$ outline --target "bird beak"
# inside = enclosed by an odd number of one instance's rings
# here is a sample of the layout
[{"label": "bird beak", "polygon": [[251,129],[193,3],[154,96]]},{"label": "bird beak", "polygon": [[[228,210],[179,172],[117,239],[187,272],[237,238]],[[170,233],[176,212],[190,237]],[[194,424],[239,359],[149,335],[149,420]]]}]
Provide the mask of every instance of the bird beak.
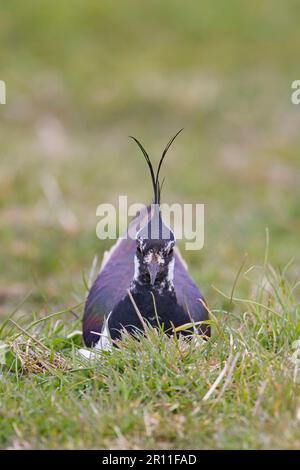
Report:
[{"label": "bird beak", "polygon": [[148,270],[150,277],[150,282],[152,286],[154,285],[158,271],[159,271],[159,264],[156,262],[151,262],[148,266]]}]

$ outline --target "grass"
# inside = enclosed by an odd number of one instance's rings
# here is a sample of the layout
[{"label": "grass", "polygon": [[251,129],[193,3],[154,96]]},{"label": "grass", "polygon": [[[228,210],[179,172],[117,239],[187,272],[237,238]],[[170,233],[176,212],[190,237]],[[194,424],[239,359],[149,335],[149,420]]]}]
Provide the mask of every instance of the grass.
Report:
[{"label": "grass", "polygon": [[[45,1],[30,0],[23,3],[12,0],[1,6],[0,31],[0,79],[7,83],[7,104],[0,107],[0,329],[1,333],[0,414],[0,447],[52,448],[118,447],[299,448],[299,387],[293,361],[293,344],[299,337],[299,292],[296,287],[300,277],[299,248],[300,212],[299,107],[290,104],[291,82],[299,77],[299,1],[252,2],[246,5],[234,0],[221,0],[216,8],[211,2],[190,0],[89,2]],[[96,239],[96,207],[103,202],[115,203],[120,194],[128,194],[130,202],[149,202],[151,184],[145,180],[146,167],[128,135],[137,135],[155,160],[170,137],[181,127],[185,128],[165,161],[163,202],[205,203],[205,249],[183,254],[214,315],[212,340],[199,348],[166,340],[152,331],[150,340],[137,343],[125,338],[123,348],[82,369],[75,350],[82,345],[80,321],[92,259],[98,255],[98,267],[109,242]],[[265,227],[269,228],[271,242],[264,261]],[[217,378],[221,379],[215,390],[204,400]]]},{"label": "grass", "polygon": [[[17,323],[9,319],[1,329],[2,349],[0,393],[1,399],[1,415],[0,443],[3,448],[126,448],[130,449],[153,448],[243,448],[294,448],[299,446],[300,382],[299,372],[293,358],[295,343],[300,337],[300,307],[295,298],[295,286],[289,282],[285,272],[278,272],[268,264],[263,267],[253,267],[246,275],[257,270],[256,283],[249,282],[253,297],[239,300],[230,294],[227,310],[210,312],[213,334],[211,341],[200,343],[184,340],[179,337],[167,338],[159,331],[147,327],[147,336],[138,341],[125,335],[119,349],[114,349],[112,353],[100,353],[98,358],[90,363],[77,355],[80,342],[79,319],[64,319],[70,312],[58,312],[41,320],[20,318]],[[237,304],[239,314],[233,313],[233,304]]]}]

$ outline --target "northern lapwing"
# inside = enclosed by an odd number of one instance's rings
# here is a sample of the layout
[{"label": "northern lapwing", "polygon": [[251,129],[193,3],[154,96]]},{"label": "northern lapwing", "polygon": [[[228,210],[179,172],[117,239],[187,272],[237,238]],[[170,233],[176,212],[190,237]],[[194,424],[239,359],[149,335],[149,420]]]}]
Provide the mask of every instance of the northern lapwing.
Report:
[{"label": "northern lapwing", "polygon": [[195,331],[205,338],[210,336],[210,326],[204,322],[208,320],[208,312],[203,296],[188,272],[187,266],[175,244],[175,236],[172,230],[163,223],[160,207],[161,184],[159,178],[162,163],[170,146],[181,131],[181,129],[168,143],[161,157],[155,174],[149,155],[137,138],[132,137],[142,151],[150,172],[153,189],[153,204],[133,219],[127,230],[136,237],[121,237],[105,256],[99,274],[90,290],[86,301],[83,319],[83,336],[86,346],[108,351],[116,341],[120,339],[125,330],[133,334],[142,333],[145,325],[149,324],[154,327],[163,327],[165,333],[172,336],[174,328],[187,324],[191,326],[181,334],[190,335]]}]

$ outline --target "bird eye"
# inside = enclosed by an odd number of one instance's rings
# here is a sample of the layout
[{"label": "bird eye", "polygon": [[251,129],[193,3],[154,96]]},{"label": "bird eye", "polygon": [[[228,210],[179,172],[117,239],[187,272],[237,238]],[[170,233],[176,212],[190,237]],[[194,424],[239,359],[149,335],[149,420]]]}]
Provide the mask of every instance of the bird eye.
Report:
[{"label": "bird eye", "polygon": [[141,246],[137,246],[137,251],[138,253],[142,253],[142,251],[140,247]]}]

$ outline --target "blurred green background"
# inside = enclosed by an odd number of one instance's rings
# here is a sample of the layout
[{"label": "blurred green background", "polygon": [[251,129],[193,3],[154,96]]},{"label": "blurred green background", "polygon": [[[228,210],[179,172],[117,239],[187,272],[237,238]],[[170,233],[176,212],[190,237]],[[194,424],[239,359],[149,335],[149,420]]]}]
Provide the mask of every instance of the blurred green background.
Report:
[{"label": "blurred green background", "polygon": [[263,262],[266,226],[270,231],[270,260],[277,266],[282,266],[295,256],[291,276],[299,277],[300,190],[299,133],[300,107],[291,104],[291,82],[300,78],[299,59],[300,37],[300,3],[296,1],[196,1],[165,0],[100,2],[96,1],[12,1],[0,3],[0,77],[7,85],[7,104],[0,106],[1,143],[0,148],[0,315],[8,315],[25,296],[30,295],[20,310],[44,312],[73,304],[84,298],[83,271],[87,277],[95,254],[100,258],[111,243],[96,239],[96,206],[103,202],[117,203],[119,194],[128,194],[130,201],[150,201],[151,190],[145,164],[128,135],[133,134],[142,140],[151,155],[156,160],[169,138],[181,127],[185,128],[167,158],[163,172],[166,177],[163,198],[167,202],[203,202],[206,208],[205,245],[203,251],[184,253],[192,272],[211,305],[217,308],[223,301],[211,287],[212,283],[228,293],[246,251],[249,265]]}]

